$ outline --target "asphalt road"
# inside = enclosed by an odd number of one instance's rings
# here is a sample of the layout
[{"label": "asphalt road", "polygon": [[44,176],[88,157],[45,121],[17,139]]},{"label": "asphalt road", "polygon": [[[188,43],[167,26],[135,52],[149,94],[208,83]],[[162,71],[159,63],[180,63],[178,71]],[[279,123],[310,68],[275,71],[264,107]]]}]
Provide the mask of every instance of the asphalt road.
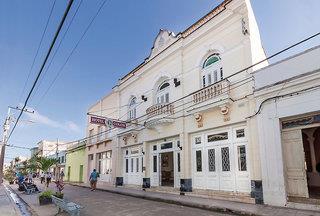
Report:
[{"label": "asphalt road", "polygon": [[109,216],[139,216],[143,215],[150,216],[208,216],[225,216],[229,214],[218,213],[205,210],[187,207],[142,199],[133,197],[116,194],[103,191],[90,191],[90,189],[75,186],[65,185],[64,193],[66,198],[85,207],[81,211],[81,215],[85,215],[100,216],[104,215]]}]

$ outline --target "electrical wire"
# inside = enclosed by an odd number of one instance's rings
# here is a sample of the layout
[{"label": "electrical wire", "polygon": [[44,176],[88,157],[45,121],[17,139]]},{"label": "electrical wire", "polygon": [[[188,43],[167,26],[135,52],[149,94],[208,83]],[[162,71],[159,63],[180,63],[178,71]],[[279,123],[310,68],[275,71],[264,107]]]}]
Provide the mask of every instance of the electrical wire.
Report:
[{"label": "electrical wire", "polygon": [[47,30],[48,25],[52,15],[52,13],[56,3],[56,0],[54,0],[53,4],[52,4],[50,12],[46,22],[44,30],[43,30],[41,38],[37,48],[35,56],[34,56],[32,64],[28,73],[27,79],[26,80],[24,84],[24,86],[19,98],[19,103],[21,100],[23,95],[28,82],[32,71],[34,67],[35,61],[37,57],[44,38],[45,34]]},{"label": "electrical wire", "polygon": [[77,48],[80,43],[81,42],[96,18],[99,14],[106,2],[108,2],[108,0],[103,0],[100,6],[97,11],[94,15],[83,33],[70,53],[66,59],[66,60],[63,64],[58,71],[56,75],[52,81],[49,85],[49,86],[41,97],[38,103],[38,105],[42,102],[45,97],[56,81],[64,68]]},{"label": "electrical wire", "polygon": [[261,112],[262,108],[263,105],[267,102],[274,99],[281,98],[285,97],[290,96],[296,95],[302,92],[303,92],[315,89],[315,88],[319,88],[320,86],[320,85],[316,85],[318,86],[313,86],[308,88],[293,92],[281,95],[277,95],[272,97],[270,97],[266,99],[261,102],[257,111],[252,115],[246,118],[251,118],[257,115]]},{"label": "electrical wire", "polygon": [[37,83],[45,65],[47,61],[55,43],[59,34],[70,9],[72,5],[73,1],[74,0],[69,0],[69,2],[62,18],[60,22],[50,46],[48,50],[44,60],[31,88],[26,99],[18,117],[11,131],[7,140],[8,141],[12,135],[15,130],[16,127],[27,105],[31,95]]},{"label": "electrical wire", "polygon": [[[299,45],[316,37],[320,35],[320,32],[318,32],[304,39],[277,52],[272,55],[261,60],[256,63],[253,64],[230,75],[223,79],[217,82],[211,84],[205,87],[199,89],[180,98],[168,103],[168,105],[170,105],[174,103],[184,99],[193,95],[196,93],[201,91],[204,90],[204,89],[222,82],[229,79],[254,67],[277,56],[288,50],[293,48]],[[139,119],[144,117],[148,115],[149,114],[145,114],[135,119]],[[160,110],[160,107],[159,109],[156,110]]]},{"label": "electrical wire", "polygon": [[[74,19],[78,12],[80,7],[82,4],[83,0],[80,0],[80,1],[69,23],[63,35],[60,40],[58,45],[53,54],[49,63],[46,68],[46,69],[43,74],[43,77],[48,71],[57,53],[60,48],[62,43],[70,28],[74,20]],[[36,95],[36,93],[41,85],[43,80],[43,78],[41,79],[39,80],[39,84],[37,85],[35,90],[33,94],[34,95]],[[38,105],[36,105],[34,109],[36,110]],[[33,98],[31,97],[30,101],[32,101]]]}]

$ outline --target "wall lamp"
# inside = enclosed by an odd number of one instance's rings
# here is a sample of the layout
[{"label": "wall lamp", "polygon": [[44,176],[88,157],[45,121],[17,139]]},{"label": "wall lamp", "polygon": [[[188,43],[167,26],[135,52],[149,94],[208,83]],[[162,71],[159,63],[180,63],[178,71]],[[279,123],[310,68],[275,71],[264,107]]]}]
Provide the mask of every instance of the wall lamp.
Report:
[{"label": "wall lamp", "polygon": [[177,78],[174,78],[174,83],[175,87],[177,87],[181,84],[180,80],[179,82]]},{"label": "wall lamp", "polygon": [[147,101],[147,97],[144,96],[146,95],[142,95],[141,98],[145,103]]}]

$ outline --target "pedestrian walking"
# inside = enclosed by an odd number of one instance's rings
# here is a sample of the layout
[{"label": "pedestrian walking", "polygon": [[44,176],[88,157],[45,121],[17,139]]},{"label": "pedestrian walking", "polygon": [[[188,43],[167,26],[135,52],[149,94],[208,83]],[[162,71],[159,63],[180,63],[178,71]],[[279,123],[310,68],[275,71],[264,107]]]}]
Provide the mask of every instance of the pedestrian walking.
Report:
[{"label": "pedestrian walking", "polygon": [[65,174],[64,175],[63,169],[60,174],[60,181],[63,182]]},{"label": "pedestrian walking", "polygon": [[99,177],[99,173],[95,171],[97,170],[95,169],[93,169],[93,171],[90,175],[89,179],[91,187],[91,191],[95,191],[98,177]]},{"label": "pedestrian walking", "polygon": [[45,175],[43,171],[40,176],[41,184],[45,182]]},{"label": "pedestrian walking", "polygon": [[33,175],[30,171],[28,174],[28,181],[29,183],[33,183]]},{"label": "pedestrian walking", "polygon": [[52,176],[50,172],[47,172],[46,177],[46,185],[48,188],[51,181]]}]

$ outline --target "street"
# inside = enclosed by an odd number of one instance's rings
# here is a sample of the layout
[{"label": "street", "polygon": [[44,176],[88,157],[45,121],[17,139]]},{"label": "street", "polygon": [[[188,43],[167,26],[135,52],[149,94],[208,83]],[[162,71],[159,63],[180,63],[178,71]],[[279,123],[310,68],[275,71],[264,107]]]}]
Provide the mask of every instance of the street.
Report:
[{"label": "street", "polygon": [[175,215],[177,216],[181,215],[186,216],[194,216],[192,215],[203,216],[212,215],[217,216],[228,215],[204,210],[170,204],[160,202],[152,201],[121,195],[116,194],[98,190],[93,192],[86,188],[66,185],[64,191],[66,198],[85,207],[81,211],[81,215],[107,215],[109,216],[114,215],[121,216],[119,215],[131,216],[146,215],[150,216],[154,215],[169,216]]}]

